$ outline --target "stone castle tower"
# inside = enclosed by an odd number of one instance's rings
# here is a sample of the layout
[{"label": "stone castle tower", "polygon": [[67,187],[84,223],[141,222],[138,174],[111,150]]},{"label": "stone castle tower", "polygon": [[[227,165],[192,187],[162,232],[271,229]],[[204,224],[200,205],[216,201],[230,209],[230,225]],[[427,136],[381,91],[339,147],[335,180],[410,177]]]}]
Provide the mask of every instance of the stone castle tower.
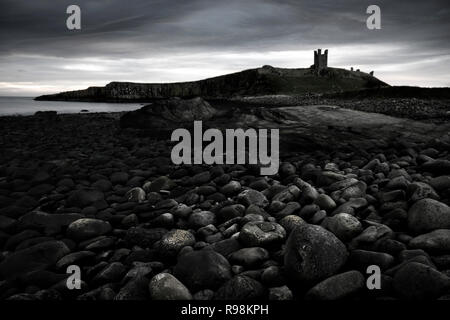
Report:
[{"label": "stone castle tower", "polygon": [[314,51],[314,68],[317,74],[322,70],[327,68],[328,50],[327,48],[322,55],[321,50],[321,49],[316,50],[318,51]]}]

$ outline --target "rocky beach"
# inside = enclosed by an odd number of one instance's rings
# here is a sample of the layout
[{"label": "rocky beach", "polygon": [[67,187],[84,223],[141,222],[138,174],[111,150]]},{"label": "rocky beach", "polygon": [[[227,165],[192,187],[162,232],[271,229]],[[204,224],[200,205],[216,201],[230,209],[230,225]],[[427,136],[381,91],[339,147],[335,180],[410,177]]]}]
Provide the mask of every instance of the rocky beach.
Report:
[{"label": "rocky beach", "polygon": [[[167,300],[182,299],[205,300],[323,300],[347,299],[370,300],[425,300],[450,298],[450,123],[411,120],[412,111],[404,118],[343,108],[333,104],[298,106],[280,103],[269,108],[255,105],[237,110],[232,103],[218,106],[198,100],[191,107],[200,112],[177,113],[164,108],[145,122],[148,112],[62,114],[42,112],[32,116],[0,117],[0,298],[11,300]],[[258,165],[173,165],[170,156],[170,135],[162,130],[168,123],[180,127],[207,114],[208,126],[222,128],[262,127],[280,129],[280,167],[277,175],[260,177]],[[69,290],[67,266],[79,266],[81,270],[80,290]],[[368,267],[376,265],[381,272],[379,288],[371,290],[367,285]]]}]

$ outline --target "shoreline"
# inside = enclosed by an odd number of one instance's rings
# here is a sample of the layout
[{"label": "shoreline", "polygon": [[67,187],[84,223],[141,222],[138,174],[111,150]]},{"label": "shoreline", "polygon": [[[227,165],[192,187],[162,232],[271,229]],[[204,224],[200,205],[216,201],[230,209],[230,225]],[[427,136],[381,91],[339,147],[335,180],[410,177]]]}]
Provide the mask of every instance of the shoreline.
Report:
[{"label": "shoreline", "polygon": [[[354,98],[348,93],[349,97],[334,97],[330,95],[323,96],[311,95],[313,96],[295,95],[277,95],[255,96],[238,97],[227,99],[206,99],[211,105],[219,109],[235,108],[239,109],[258,108],[303,107],[322,105],[332,105],[342,108],[372,113],[383,114],[399,118],[405,118],[420,121],[440,124],[444,124],[450,121],[450,99],[443,98],[437,99],[411,98],[387,98],[381,97],[369,98],[365,97],[361,98]],[[153,101],[129,101],[127,102],[114,102],[114,104],[136,103],[140,107],[145,106]],[[0,117],[9,116],[31,116],[34,114],[19,114],[15,115],[0,115]],[[126,112],[131,110],[125,110],[123,111],[104,111],[105,113]],[[58,110],[58,114],[81,114],[85,112],[60,113]],[[77,102],[82,103],[83,101],[61,101],[64,102]],[[106,103],[104,102],[98,102],[86,101],[89,103]],[[94,111],[85,113],[104,113]],[[40,111],[48,111],[44,109]]]}]

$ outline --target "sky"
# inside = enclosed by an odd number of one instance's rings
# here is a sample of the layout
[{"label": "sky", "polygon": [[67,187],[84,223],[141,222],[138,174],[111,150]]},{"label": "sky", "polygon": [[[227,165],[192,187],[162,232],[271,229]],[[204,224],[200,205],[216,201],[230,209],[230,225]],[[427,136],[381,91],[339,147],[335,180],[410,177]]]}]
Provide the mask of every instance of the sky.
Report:
[{"label": "sky", "polygon": [[[381,0],[338,0],[176,0],[0,0],[0,96],[30,96],[104,85],[112,81],[153,82],[192,81],[267,65],[290,68],[309,67],[313,62],[313,50],[320,48],[329,50],[328,66],[374,71],[376,77],[392,85],[411,85],[429,87],[450,86],[450,7],[447,0]],[[66,26],[66,8],[74,3],[81,8],[81,30],[68,30]],[[366,26],[367,6],[377,4],[381,10],[381,30],[369,30]]]}]

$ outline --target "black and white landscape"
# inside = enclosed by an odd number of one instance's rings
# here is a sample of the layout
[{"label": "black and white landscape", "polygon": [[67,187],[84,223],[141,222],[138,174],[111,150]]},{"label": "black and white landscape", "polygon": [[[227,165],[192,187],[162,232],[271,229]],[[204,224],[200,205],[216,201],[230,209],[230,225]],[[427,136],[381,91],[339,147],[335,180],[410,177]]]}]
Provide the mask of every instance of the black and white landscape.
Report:
[{"label": "black and white landscape", "polygon": [[[117,2],[117,9],[97,1],[80,1],[79,5],[88,18],[86,34],[72,37],[79,46],[69,46],[69,38],[52,29],[56,11],[43,3],[35,5],[50,17],[43,44],[51,38],[49,45],[40,47],[32,40],[12,41],[13,46],[0,45],[0,65],[10,72],[0,83],[0,90],[30,90],[21,77],[28,72],[20,67],[20,60],[33,71],[28,73],[36,85],[40,82],[38,55],[44,63],[60,55],[82,60],[99,55],[105,60],[126,59],[129,51],[123,49],[124,33],[132,37],[128,64],[135,69],[139,58],[133,51],[145,50],[144,40],[150,38],[169,55],[174,46],[181,50],[187,38],[186,50],[214,50],[220,47],[207,28],[224,22],[224,30],[214,29],[244,61],[249,46],[269,52],[270,44],[279,50],[292,48],[289,35],[302,30],[305,39],[297,45],[309,49],[309,58],[293,66],[249,65],[241,71],[173,81],[143,81],[144,72],[132,82],[133,72],[123,78],[97,81],[111,76],[109,72],[96,71],[93,85],[73,87],[73,83],[84,82],[85,71],[67,73],[60,81],[57,68],[43,71],[59,90],[34,95],[38,101],[140,103],[142,107],[134,111],[69,113],[42,110],[31,116],[0,116],[0,299],[5,300],[276,300],[429,300],[450,298],[450,120],[448,9],[442,1],[421,2],[414,10],[410,3],[380,6],[387,19],[381,30],[367,31],[365,6],[349,0],[347,6],[336,6],[324,0],[321,6],[305,1],[230,2],[229,7],[196,0],[190,5],[154,2],[160,9],[158,16],[140,0],[126,10]],[[201,121],[204,129],[217,129],[225,135],[226,129],[279,129],[279,165],[277,174],[261,175],[261,163],[223,164],[174,164],[171,154],[176,142],[170,139],[175,129],[184,128],[193,133],[194,122]],[[333,64],[333,47],[340,53],[339,40],[355,49],[373,34],[369,32],[380,32],[372,38],[375,46],[392,45],[402,34],[416,51],[400,50],[402,58],[376,56],[352,51],[340,58],[367,66],[372,58],[375,71]],[[11,17],[31,18],[29,3],[2,1]],[[401,69],[403,59],[409,60],[417,72],[399,70],[397,78],[386,72],[391,84],[375,66],[387,63]],[[4,18],[0,26],[18,37],[42,36]],[[268,7],[291,12],[292,25],[277,27]],[[243,22],[249,31],[240,38],[226,28],[230,21]],[[245,12],[264,12],[267,23],[236,14],[235,7]],[[406,21],[415,16],[422,25],[415,34]],[[331,21],[319,19],[321,10],[329,10]],[[197,13],[213,13],[196,25]],[[96,26],[91,14],[103,9]],[[435,20],[424,19],[426,11],[434,12]],[[425,79],[434,78],[439,87],[432,87]],[[186,20],[176,9],[182,10],[193,19]],[[241,42],[256,35],[260,41]],[[234,148],[235,152],[250,153],[247,149]],[[361,32],[354,29],[355,20],[360,24]],[[332,37],[337,24],[340,36]],[[326,37],[316,29],[329,32]],[[50,81],[42,75],[42,84]],[[197,27],[205,31],[203,38]]]}]

